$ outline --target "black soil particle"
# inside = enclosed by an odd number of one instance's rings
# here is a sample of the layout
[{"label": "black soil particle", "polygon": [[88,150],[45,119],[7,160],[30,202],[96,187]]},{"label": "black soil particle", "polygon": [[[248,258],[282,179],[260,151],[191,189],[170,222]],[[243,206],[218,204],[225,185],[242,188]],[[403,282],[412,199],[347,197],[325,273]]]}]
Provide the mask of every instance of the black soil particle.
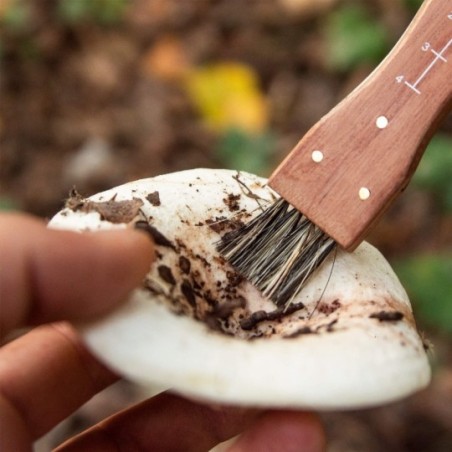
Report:
[{"label": "black soil particle", "polygon": [[223,201],[231,212],[234,212],[239,210],[240,209],[240,205],[239,203],[241,196],[240,194],[236,195],[229,193],[227,197],[228,198],[223,199]]},{"label": "black soil particle", "polygon": [[66,207],[74,211],[81,211],[86,213],[91,212],[96,212],[100,214],[101,219],[115,224],[124,223],[129,223],[138,215],[139,211],[143,204],[142,200],[135,198],[131,200],[117,201],[113,199],[105,202],[95,202],[84,198],[74,190],[70,193],[70,197],[66,202]]},{"label": "black soil particle", "polygon": [[98,212],[104,219],[113,223],[128,223],[132,221],[138,214],[141,207],[144,203],[139,199],[135,199],[128,201],[109,201],[101,203],[93,203],[92,208]]},{"label": "black soil particle", "polygon": [[335,319],[333,320],[329,323],[326,325],[326,331],[328,332],[332,332],[334,331],[333,327],[338,323],[338,319]]},{"label": "black soil particle", "polygon": [[252,314],[247,318],[241,320],[240,325],[242,329],[247,331],[252,329],[261,322],[266,321],[276,321],[281,319],[305,307],[303,303],[292,303],[287,307],[281,307],[275,310],[270,312],[262,311],[258,311]]},{"label": "black soil particle", "polygon": [[191,306],[195,307],[196,303],[196,296],[195,292],[193,288],[188,280],[184,280],[181,285],[181,291]]},{"label": "black soil particle", "polygon": [[326,315],[330,315],[331,314],[341,307],[341,304],[337,298],[336,300],[329,304],[327,303],[321,303],[318,308],[318,311]]},{"label": "black soil particle", "polygon": [[302,335],[312,334],[316,334],[309,326],[305,326],[286,336],[283,337],[286,338],[290,338],[288,339],[296,338]]},{"label": "black soil particle", "polygon": [[404,316],[402,312],[396,311],[379,311],[381,312],[374,313],[369,316],[369,318],[377,319],[381,322],[394,322],[402,320]]},{"label": "black soil particle", "polygon": [[211,267],[211,263],[204,257],[199,254],[195,254],[194,257],[195,258],[201,262],[205,268],[209,268]]},{"label": "black soil particle", "polygon": [[213,317],[224,320],[231,316],[235,310],[241,308],[245,308],[246,304],[245,298],[239,295],[238,297],[230,301],[221,304],[217,304],[214,308],[211,314]]},{"label": "black soil particle", "polygon": [[314,329],[308,326],[301,327],[301,328],[286,336],[283,337],[286,338],[295,338],[302,335],[311,334],[317,334],[321,332],[323,330],[327,332],[328,333],[334,332],[334,326],[338,323],[338,319],[335,319],[330,322],[326,324],[323,324],[318,326]]},{"label": "black soil particle", "polygon": [[244,277],[241,275],[235,272],[229,271],[228,270],[226,274],[229,284],[230,287],[236,287],[241,284],[240,283],[244,281]]},{"label": "black soil particle", "polygon": [[235,231],[237,229],[243,226],[245,224],[241,220],[237,218],[229,219],[223,216],[217,217],[207,219],[205,222],[212,230],[218,233]]},{"label": "black soil particle", "polygon": [[134,227],[137,229],[142,230],[146,232],[151,236],[157,246],[158,245],[176,250],[174,244],[161,233],[158,229],[151,225],[147,221],[141,220],[135,223]]},{"label": "black soil particle", "polygon": [[190,272],[191,267],[191,263],[189,259],[188,259],[184,256],[180,256],[179,259],[179,266],[181,270],[184,274],[189,274]]},{"label": "black soil particle", "polygon": [[216,306],[218,305],[218,301],[216,299],[212,294],[210,290],[209,290],[207,291],[206,291],[201,294],[202,298],[206,301],[208,305],[212,306]]},{"label": "black soil particle", "polygon": [[253,313],[252,315],[247,318],[243,319],[240,321],[240,325],[242,329],[247,331],[252,329],[260,322],[268,320],[268,314],[267,312],[262,310],[263,311],[258,311]]},{"label": "black soil particle", "polygon": [[156,191],[154,192],[149,194],[146,198],[153,206],[160,206],[161,204],[159,193],[160,192]]},{"label": "black soil particle", "polygon": [[172,285],[176,285],[176,281],[174,277],[170,268],[164,265],[161,265],[157,268],[159,276],[166,282]]}]

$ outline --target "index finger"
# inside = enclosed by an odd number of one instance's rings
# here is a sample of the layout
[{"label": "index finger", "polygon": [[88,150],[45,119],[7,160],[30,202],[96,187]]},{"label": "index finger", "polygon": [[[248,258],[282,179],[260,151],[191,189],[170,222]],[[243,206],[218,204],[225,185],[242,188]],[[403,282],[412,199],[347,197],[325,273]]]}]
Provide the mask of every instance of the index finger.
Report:
[{"label": "index finger", "polygon": [[58,320],[83,320],[97,316],[112,308],[126,296],[128,292],[138,285],[148,270],[153,257],[153,245],[145,234],[133,230],[89,233],[79,233],[47,229],[43,222],[28,216],[19,214],[5,214],[0,217],[0,331],[2,336],[12,329],[20,326]]}]

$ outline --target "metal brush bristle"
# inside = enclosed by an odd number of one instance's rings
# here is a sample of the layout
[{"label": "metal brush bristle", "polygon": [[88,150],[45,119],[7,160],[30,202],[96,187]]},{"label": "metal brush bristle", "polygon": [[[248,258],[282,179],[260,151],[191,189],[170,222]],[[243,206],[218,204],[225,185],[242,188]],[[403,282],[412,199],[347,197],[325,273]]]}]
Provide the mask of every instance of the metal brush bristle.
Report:
[{"label": "metal brush bristle", "polygon": [[314,271],[336,247],[336,242],[285,200],[281,198],[271,206],[244,226],[224,235],[217,246],[218,250],[235,269],[259,289],[279,306],[284,306],[291,302],[300,291],[310,276]]}]

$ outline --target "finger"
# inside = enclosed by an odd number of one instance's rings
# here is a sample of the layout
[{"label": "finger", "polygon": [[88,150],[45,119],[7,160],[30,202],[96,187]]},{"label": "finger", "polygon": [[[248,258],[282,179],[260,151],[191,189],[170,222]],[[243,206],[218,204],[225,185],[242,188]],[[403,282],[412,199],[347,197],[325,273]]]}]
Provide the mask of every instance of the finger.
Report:
[{"label": "finger", "polygon": [[0,450],[20,450],[20,448],[7,448],[4,443],[14,444],[14,440],[18,442],[24,438],[33,440],[41,436],[101,390],[115,381],[117,377],[91,356],[84,347],[75,331],[66,322],[36,328],[29,333],[3,347],[0,351],[0,409],[2,413],[0,417]]},{"label": "finger", "polygon": [[234,408],[215,409],[206,405],[196,403],[168,393],[163,393],[130,409],[118,414],[67,442],[58,448],[57,452],[71,452],[93,450],[105,452],[121,450],[180,451],[188,452],[195,451],[206,451],[218,444],[238,434],[250,425],[257,415],[257,411]]},{"label": "finger", "polygon": [[0,217],[0,301],[1,305],[0,332],[4,334],[11,329],[24,324],[45,322],[63,319],[80,320],[101,314],[119,302],[132,288],[138,284],[149,268],[153,255],[152,244],[145,234],[134,231],[114,231],[82,234],[73,232],[51,230],[38,220],[22,215],[10,214]]},{"label": "finger", "polygon": [[284,452],[321,452],[326,450],[326,443],[324,430],[320,419],[313,413],[290,411],[271,411],[263,414],[253,425],[253,426],[240,436],[236,442],[228,449],[228,452],[269,452],[273,451]]}]

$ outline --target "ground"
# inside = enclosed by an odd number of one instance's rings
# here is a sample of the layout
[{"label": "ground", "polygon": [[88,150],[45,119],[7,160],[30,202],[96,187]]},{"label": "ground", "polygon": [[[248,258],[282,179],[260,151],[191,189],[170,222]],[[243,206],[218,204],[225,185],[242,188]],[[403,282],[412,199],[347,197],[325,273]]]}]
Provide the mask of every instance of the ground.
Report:
[{"label": "ground", "polygon": [[[60,209],[73,186],[85,196],[134,179],[196,167],[227,167],[252,170],[266,176],[307,130],[370,72],[380,57],[400,35],[414,13],[413,1],[374,1],[240,0],[134,0],[130,2],[115,0],[26,2],[7,0],[0,2],[0,49],[2,73],[0,83],[0,141],[1,207],[23,210],[47,219]],[[434,345],[432,357],[435,372],[432,385],[421,393],[393,405],[356,412],[325,414],[330,451],[448,451],[452,449],[452,351],[450,335],[421,319],[419,324]],[[452,222],[450,210],[444,209],[436,192],[412,186],[403,194],[369,238],[391,260],[427,253],[434,254],[452,249]],[[128,385],[121,384],[77,414],[59,433],[65,435],[138,397]],[[439,132],[445,137],[452,136],[452,119],[449,114]],[[217,97],[204,99],[204,86],[210,86]],[[230,115],[215,110],[217,104],[229,105]],[[346,33],[355,26],[356,39]],[[226,94],[217,85],[229,87]],[[333,46],[345,42],[343,50]],[[206,65],[216,70],[204,72]]]}]

